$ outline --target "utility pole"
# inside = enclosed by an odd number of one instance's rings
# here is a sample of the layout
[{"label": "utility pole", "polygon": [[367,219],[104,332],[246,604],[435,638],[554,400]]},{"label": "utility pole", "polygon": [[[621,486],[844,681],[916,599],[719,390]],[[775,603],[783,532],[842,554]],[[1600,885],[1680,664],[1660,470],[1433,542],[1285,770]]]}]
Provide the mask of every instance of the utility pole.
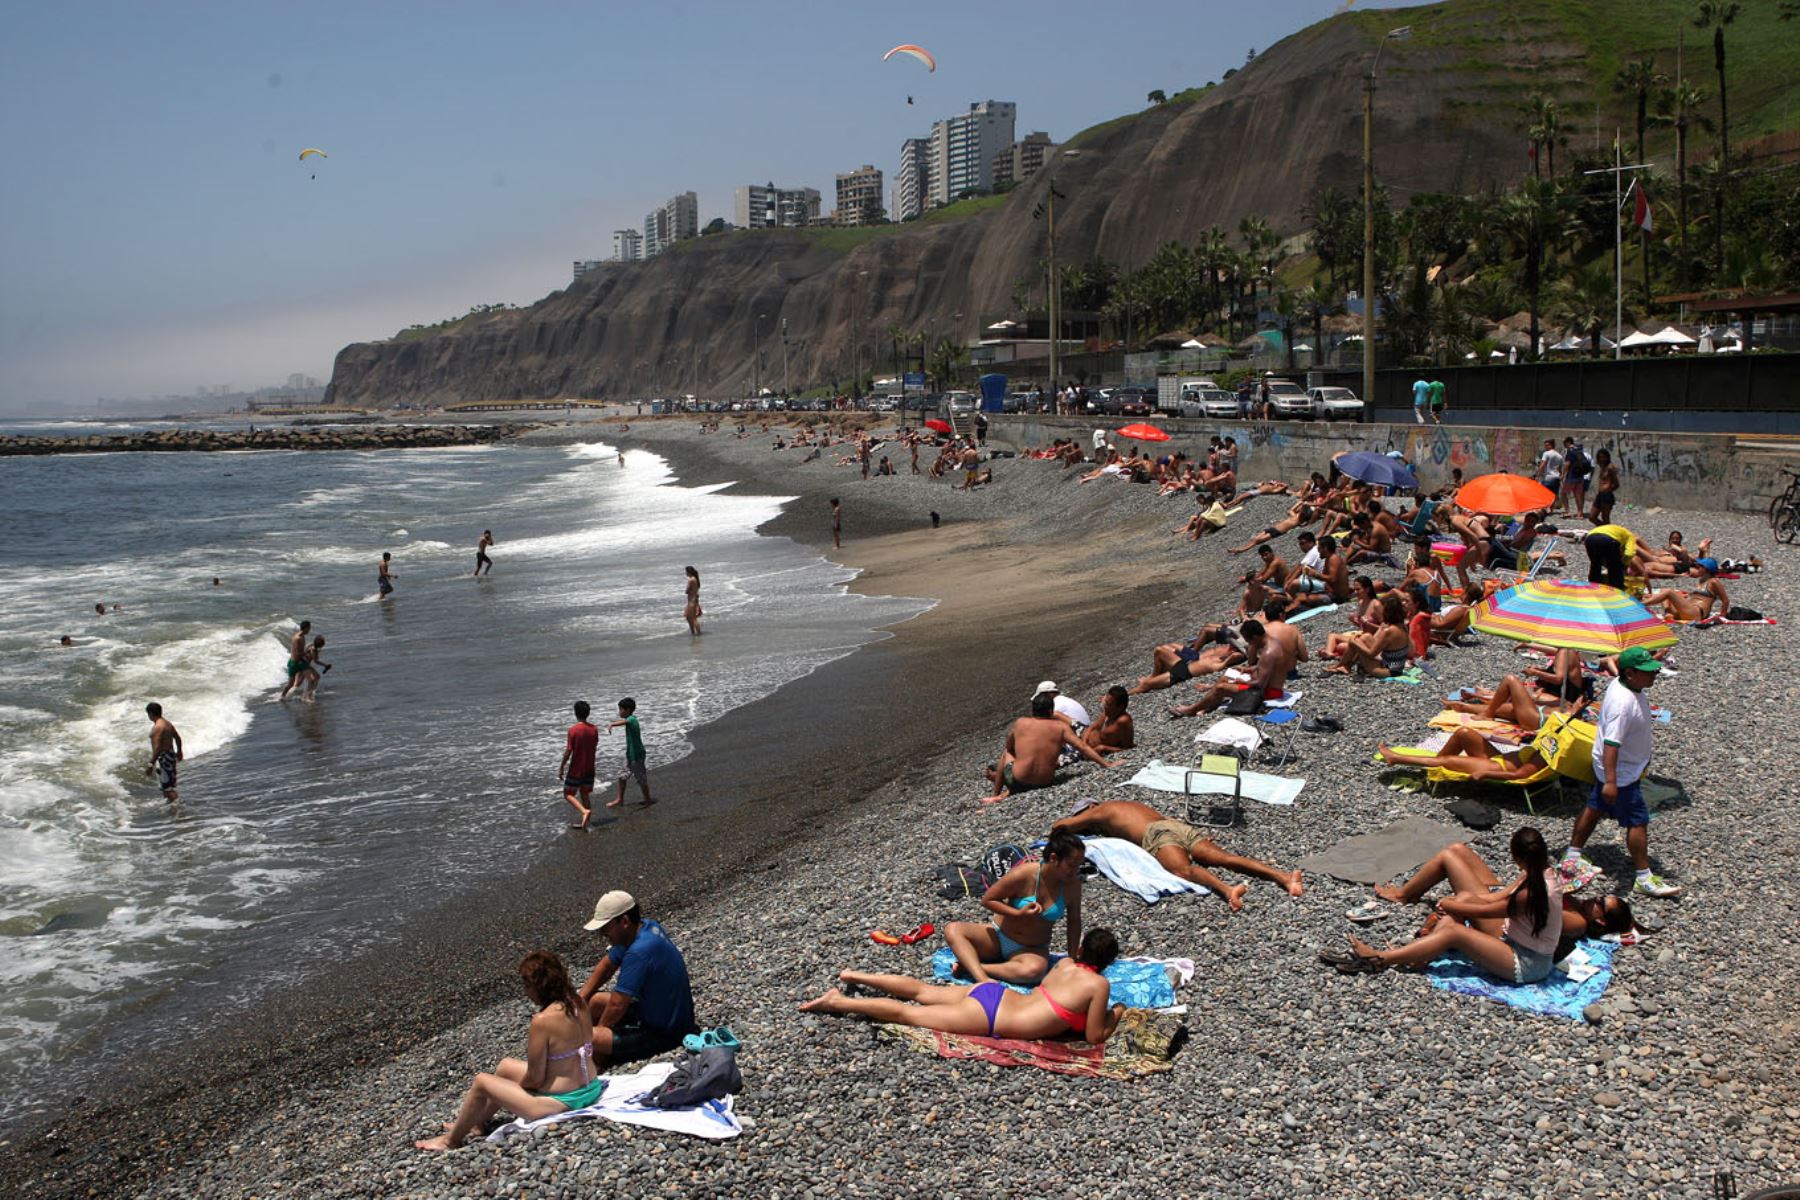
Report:
[{"label": "utility pole", "polygon": [[791,396],[791,378],[789,370],[788,321],[784,316],[780,321],[780,326],[783,355],[783,391],[784,397]]},{"label": "utility pole", "polygon": [[1047,199],[1048,258],[1049,278],[1048,282],[1049,354],[1049,375],[1054,389],[1059,378],[1058,357],[1060,339],[1059,310],[1060,280],[1056,264],[1055,211],[1054,202],[1058,195],[1053,176],[1050,181]]},{"label": "utility pole", "polygon": [[758,313],[754,323],[755,330],[753,372],[753,386],[755,398],[760,401],[762,391],[761,376],[761,366],[760,325],[766,314]]},{"label": "utility pole", "polygon": [[1381,53],[1388,41],[1410,38],[1411,26],[1403,26],[1387,32],[1379,42],[1364,84],[1363,129],[1363,185],[1364,207],[1363,268],[1363,401],[1372,410],[1375,403],[1375,328],[1376,298],[1373,141],[1373,102],[1377,67]]},{"label": "utility pole", "polygon": [[853,292],[852,369],[853,374],[852,387],[853,393],[860,393],[861,387],[860,360],[860,304],[861,280],[867,276],[868,272],[864,270],[858,272],[852,281]]},{"label": "utility pole", "polygon": [[[1623,264],[1622,250],[1623,204],[1628,193],[1622,191],[1622,176],[1627,172],[1647,169],[1649,164],[1623,164],[1620,133],[1616,128],[1614,145],[1615,155],[1615,167],[1586,171],[1585,175],[1612,173],[1615,185],[1615,317],[1614,356],[1616,361],[1622,358],[1622,324]],[[1633,188],[1639,187],[1639,183],[1634,177]]]}]

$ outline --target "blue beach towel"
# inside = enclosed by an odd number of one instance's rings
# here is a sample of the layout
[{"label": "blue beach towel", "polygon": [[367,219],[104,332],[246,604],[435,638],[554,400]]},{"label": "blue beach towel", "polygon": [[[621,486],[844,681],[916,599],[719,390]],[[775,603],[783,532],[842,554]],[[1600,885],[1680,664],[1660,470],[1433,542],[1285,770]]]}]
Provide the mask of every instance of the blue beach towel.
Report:
[{"label": "blue beach towel", "polygon": [[[1174,987],[1165,968],[1160,965],[1120,960],[1108,967],[1104,973],[1110,984],[1112,1001],[1134,1008],[1162,1008],[1176,1004]],[[955,983],[956,960],[953,950],[943,946],[932,955],[933,978],[940,983]],[[1032,991],[1033,987],[1007,984],[1012,990],[1024,993]],[[1065,955],[1054,953],[1051,957],[1052,966]]]},{"label": "blue beach towel", "polygon": [[1601,999],[1613,975],[1613,958],[1619,948],[1616,944],[1584,938],[1576,944],[1597,971],[1579,984],[1560,970],[1554,970],[1546,980],[1533,984],[1504,983],[1485,973],[1460,954],[1456,953],[1434,960],[1427,969],[1427,978],[1433,988],[1488,999],[1532,1013],[1583,1020],[1583,1009]]}]

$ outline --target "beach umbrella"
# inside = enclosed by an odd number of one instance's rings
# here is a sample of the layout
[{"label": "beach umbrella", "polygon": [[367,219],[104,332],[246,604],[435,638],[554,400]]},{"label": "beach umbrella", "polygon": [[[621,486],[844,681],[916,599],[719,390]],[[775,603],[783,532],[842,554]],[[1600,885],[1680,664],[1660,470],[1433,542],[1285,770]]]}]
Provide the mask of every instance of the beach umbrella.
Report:
[{"label": "beach umbrella", "polygon": [[1508,516],[1550,508],[1556,504],[1556,496],[1547,488],[1531,479],[1506,473],[1498,473],[1481,476],[1469,481],[1456,494],[1454,502],[1465,510],[1499,516]]},{"label": "beach umbrella", "polygon": [[1543,579],[1506,588],[1481,601],[1473,610],[1472,622],[1474,629],[1515,640],[1610,655],[1635,646],[1652,650],[1673,645],[1677,640],[1673,630],[1624,592],[1604,584],[1562,579]]},{"label": "beach umbrella", "polygon": [[1127,440],[1160,442],[1170,440],[1170,435],[1164,431],[1154,426],[1142,423],[1135,423],[1116,430],[1116,436]]},{"label": "beach umbrella", "polygon": [[948,434],[952,432],[952,427],[949,422],[938,418],[930,418],[923,423],[925,427],[939,433]]},{"label": "beach umbrella", "polygon": [[1341,473],[1359,481],[1393,489],[1415,489],[1419,486],[1417,478],[1404,463],[1385,455],[1364,451],[1344,453],[1334,460]]}]

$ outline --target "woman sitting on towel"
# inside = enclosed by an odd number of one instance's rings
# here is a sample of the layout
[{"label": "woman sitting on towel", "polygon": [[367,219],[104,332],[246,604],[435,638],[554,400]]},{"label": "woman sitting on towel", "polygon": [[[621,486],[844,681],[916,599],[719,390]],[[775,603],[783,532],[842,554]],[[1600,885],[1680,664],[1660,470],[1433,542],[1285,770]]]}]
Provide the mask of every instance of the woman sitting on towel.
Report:
[{"label": "woman sitting on towel", "polygon": [[1527,827],[1514,832],[1509,848],[1521,877],[1499,890],[1501,881],[1466,844],[1438,853],[1404,888],[1377,887],[1379,897],[1397,903],[1413,903],[1438,882],[1448,881],[1456,892],[1436,904],[1433,914],[1415,940],[1402,947],[1381,951],[1350,935],[1351,954],[1336,952],[1321,956],[1344,973],[1377,972],[1391,966],[1421,968],[1452,950],[1461,951],[1484,971],[1504,981],[1522,984],[1542,981],[1550,974],[1565,922],[1560,881],[1540,831]]},{"label": "woman sitting on towel", "polygon": [[1382,624],[1373,634],[1333,635],[1336,645],[1329,639],[1324,653],[1329,657],[1336,650],[1339,661],[1327,669],[1327,673],[1350,674],[1354,669],[1376,678],[1398,675],[1405,670],[1412,652],[1407,631],[1404,605],[1399,597],[1390,593],[1381,599]]},{"label": "woman sitting on towel", "polygon": [[1081,838],[1065,831],[1052,832],[1039,862],[1021,861],[988,888],[980,903],[996,916],[992,924],[957,922],[945,927],[945,940],[955,954],[961,971],[979,983],[992,979],[1026,985],[1043,978],[1048,970],[1052,925],[1066,915],[1068,953],[1075,955],[1081,942],[1082,865],[1087,859]]},{"label": "woman sitting on towel", "polygon": [[1060,961],[1032,992],[1017,992],[994,980],[967,986],[937,986],[903,976],[841,971],[841,983],[888,993],[880,998],[852,998],[836,987],[801,1005],[799,1011],[848,1015],[966,1035],[1031,1040],[1054,1038],[1070,1034],[1097,1046],[1116,1030],[1125,1005],[1110,1005],[1110,984],[1101,972],[1118,957],[1116,936],[1104,928],[1088,932],[1077,953]]},{"label": "woman sitting on towel", "polygon": [[547,951],[534,951],[521,962],[518,969],[526,992],[538,1010],[530,1022],[526,1060],[504,1057],[494,1073],[477,1073],[454,1123],[444,1123],[445,1134],[414,1143],[418,1150],[456,1150],[502,1107],[526,1119],[536,1119],[594,1104],[604,1090],[604,1081],[596,1078],[592,1060],[593,1029],[586,1006],[581,1003],[559,956]]}]

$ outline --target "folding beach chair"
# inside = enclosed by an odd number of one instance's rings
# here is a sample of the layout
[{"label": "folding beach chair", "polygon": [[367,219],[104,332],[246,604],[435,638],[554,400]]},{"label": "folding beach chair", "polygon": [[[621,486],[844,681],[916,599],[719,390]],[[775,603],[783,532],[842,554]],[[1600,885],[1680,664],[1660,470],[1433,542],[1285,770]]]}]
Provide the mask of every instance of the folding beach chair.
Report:
[{"label": "folding beach chair", "polygon": [[1550,535],[1542,551],[1527,566],[1522,552],[1517,570],[1498,570],[1494,572],[1510,587],[1533,580],[1543,573],[1550,557],[1561,541],[1559,535]]},{"label": "folding beach chair", "polygon": [[[1595,779],[1592,768],[1591,756],[1597,729],[1592,723],[1573,719],[1562,713],[1550,713],[1545,716],[1539,729],[1528,744],[1537,750],[1545,765],[1532,775],[1522,780],[1498,782],[1485,781],[1496,787],[1515,787],[1521,789],[1529,814],[1536,816],[1535,797],[1548,792],[1559,796],[1564,778],[1591,785]],[[1472,776],[1442,767],[1431,767],[1426,769],[1426,781],[1434,796],[1440,784],[1470,782]]]},{"label": "folding beach chair", "polygon": [[1285,765],[1297,756],[1294,738],[1300,726],[1300,715],[1296,709],[1290,708],[1268,709],[1251,717],[1267,743],[1275,751],[1274,766],[1279,767]]},{"label": "folding beach chair", "polygon": [[[1188,770],[1184,779],[1185,802],[1183,820],[1190,824],[1218,828],[1229,828],[1238,824],[1242,818],[1242,760],[1235,754],[1203,754],[1197,767]],[[1203,818],[1197,819],[1194,812],[1194,798],[1196,794],[1192,789],[1192,782],[1195,776],[1209,776],[1226,778],[1231,781],[1233,790],[1229,804],[1211,804]]]}]

